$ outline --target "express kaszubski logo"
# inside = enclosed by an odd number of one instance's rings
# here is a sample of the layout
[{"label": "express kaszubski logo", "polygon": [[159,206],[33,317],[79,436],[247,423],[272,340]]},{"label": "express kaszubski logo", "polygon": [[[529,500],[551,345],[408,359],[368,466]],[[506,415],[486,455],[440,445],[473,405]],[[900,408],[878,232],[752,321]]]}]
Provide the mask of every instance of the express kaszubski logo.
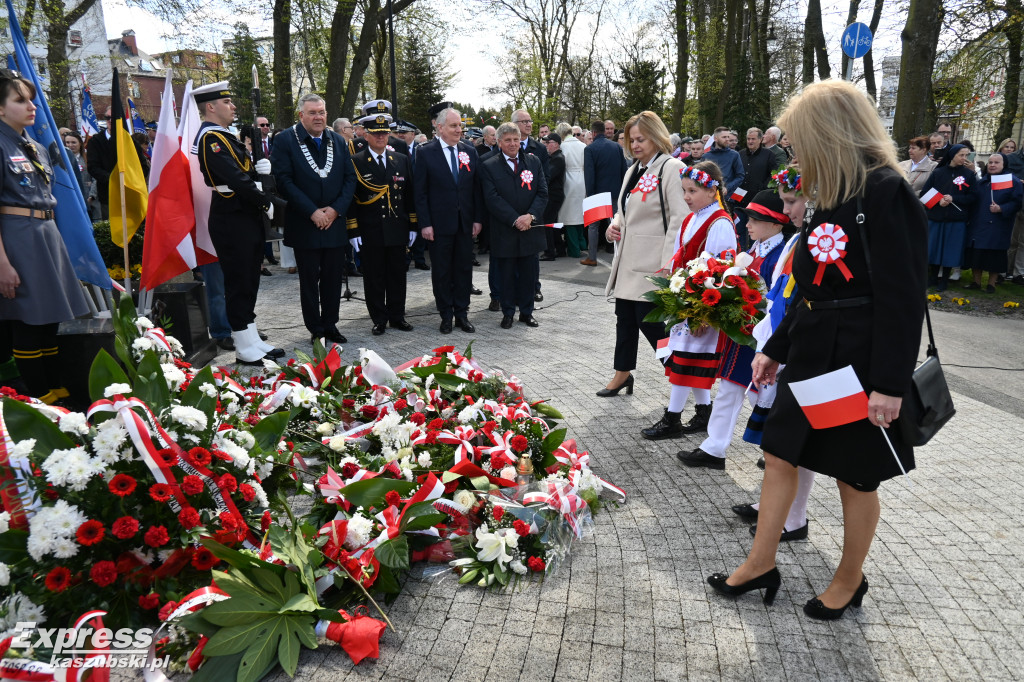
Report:
[{"label": "express kaszubski logo", "polygon": [[[150,628],[131,629],[123,628],[117,630],[84,626],[77,628],[50,628],[36,627],[36,622],[17,622],[10,645],[10,649],[52,650],[49,665],[54,668],[81,668],[98,667],[123,668],[147,668],[154,670],[167,667],[170,656],[148,660],[151,646],[154,640],[154,630]],[[25,664],[38,663],[23,658]]]}]

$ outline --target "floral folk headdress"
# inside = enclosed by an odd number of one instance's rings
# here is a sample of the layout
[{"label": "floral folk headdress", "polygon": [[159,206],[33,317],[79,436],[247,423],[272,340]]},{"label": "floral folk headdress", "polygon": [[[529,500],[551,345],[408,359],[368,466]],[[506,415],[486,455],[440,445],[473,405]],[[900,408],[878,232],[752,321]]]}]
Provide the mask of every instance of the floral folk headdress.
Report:
[{"label": "floral folk headdress", "polygon": [[772,174],[769,184],[769,188],[781,191],[794,192],[799,195],[802,194],[802,190],[801,175],[799,169],[795,166],[791,166],[784,167]]},{"label": "floral folk headdress", "polygon": [[695,167],[680,169],[680,174],[681,178],[686,178],[704,187],[709,189],[718,187],[719,182],[711,177],[706,171],[700,170]]}]

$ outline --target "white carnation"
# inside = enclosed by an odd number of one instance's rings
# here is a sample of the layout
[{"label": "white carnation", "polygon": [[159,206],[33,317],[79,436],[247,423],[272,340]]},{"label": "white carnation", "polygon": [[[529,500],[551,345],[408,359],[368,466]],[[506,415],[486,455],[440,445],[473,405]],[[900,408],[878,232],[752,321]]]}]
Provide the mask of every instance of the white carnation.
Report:
[{"label": "white carnation", "polygon": [[172,364],[165,363],[161,365],[162,372],[169,389],[173,391],[182,385],[186,380],[186,375],[182,370]]},{"label": "white carnation", "polygon": [[0,587],[5,587],[9,585],[10,581],[10,571],[9,566],[5,563],[0,562]]},{"label": "white carnation", "polygon": [[429,468],[432,462],[430,454],[428,451],[423,451],[418,455],[417,461],[421,468]]},{"label": "white carnation", "polygon": [[203,412],[194,407],[178,405],[171,408],[170,412],[170,416],[173,421],[183,426],[192,430],[205,430],[207,426],[207,417]]},{"label": "white carnation", "polygon": [[140,354],[153,348],[154,344],[152,340],[144,337],[140,337],[132,342],[132,349],[136,354]]},{"label": "white carnation", "polygon": [[360,514],[355,514],[349,520],[347,526],[347,533],[344,545],[349,549],[353,550],[366,544],[370,539],[370,535],[373,529],[373,522]]},{"label": "white carnation", "polygon": [[527,568],[519,559],[515,559],[510,562],[509,566],[515,573],[519,575],[523,575],[527,573]]},{"label": "white carnation", "polygon": [[260,507],[265,508],[269,507],[269,502],[268,497],[265,491],[262,487],[261,484],[255,481],[250,481],[250,484],[255,492],[255,499]]},{"label": "white carnation", "polygon": [[119,394],[123,395],[132,393],[132,389],[130,385],[126,383],[113,383],[105,388],[104,393],[104,398],[110,398]]},{"label": "white carnation", "polygon": [[89,426],[84,414],[77,412],[69,412],[61,417],[59,423],[59,427],[62,432],[80,435],[85,435],[89,433]]},{"label": "white carnation", "polygon": [[136,326],[139,332],[143,333],[147,330],[154,328],[154,323],[145,316],[139,316],[136,320]]},{"label": "white carnation", "polygon": [[213,398],[218,397],[218,390],[216,386],[211,383],[207,382],[199,386],[199,391],[208,397]]}]

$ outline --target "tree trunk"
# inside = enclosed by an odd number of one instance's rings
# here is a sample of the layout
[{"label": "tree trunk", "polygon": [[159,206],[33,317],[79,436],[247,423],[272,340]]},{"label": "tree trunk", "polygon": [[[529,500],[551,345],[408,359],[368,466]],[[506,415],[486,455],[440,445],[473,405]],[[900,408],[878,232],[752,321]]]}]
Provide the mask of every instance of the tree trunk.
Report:
[{"label": "tree trunk", "polygon": [[823,30],[820,0],[810,0],[808,11],[809,16],[814,15],[813,29],[814,33],[815,59],[817,63],[817,70],[819,79],[824,80],[831,77],[831,70],[828,58],[828,53]]},{"label": "tree trunk", "polygon": [[675,78],[675,94],[670,125],[670,131],[681,131],[682,121],[685,107],[688,82],[688,67],[689,49],[687,0],[675,0],[675,13],[677,40],[676,69]]},{"label": "tree trunk", "polygon": [[274,46],[273,76],[274,84],[277,94],[275,110],[275,127],[279,130],[292,126],[295,120],[292,81],[290,34],[291,24],[291,0],[274,0],[273,40]]},{"label": "tree trunk", "polygon": [[943,13],[942,0],[911,0],[906,25],[901,35],[902,49],[900,74],[893,130],[893,138],[897,140],[907,140],[924,131],[934,130],[935,117],[932,79],[938,39],[942,24]]},{"label": "tree trunk", "polygon": [[748,12],[751,18],[750,43],[751,68],[752,74],[751,103],[753,107],[752,119],[761,123],[772,120],[770,109],[770,79],[769,75],[767,43],[768,3],[765,3],[765,13],[758,13],[757,0],[748,0]]},{"label": "tree trunk", "polygon": [[[850,4],[846,24],[848,26],[856,21],[858,11],[860,2],[857,0],[850,0]],[[845,52],[841,50],[841,76],[845,79],[849,68],[850,59]]]},{"label": "tree trunk", "polygon": [[[994,149],[998,150],[997,146],[1001,140],[1012,136],[1013,126],[1017,118],[1021,80],[1021,62],[1022,40],[1024,34],[1020,21],[1008,22],[1003,32],[1007,42],[1007,64],[1003,98],[1003,106],[999,119],[999,123],[994,138]],[[1014,14],[1020,16],[1021,6],[1020,0],[1012,0],[1007,4],[1015,8]]]},{"label": "tree trunk", "polygon": [[354,0],[338,0],[332,20],[330,35],[330,49],[327,73],[325,103],[328,111],[339,112],[339,116],[346,117],[350,116],[352,112],[343,108],[342,103],[349,44],[349,33],[356,5]]},{"label": "tree trunk", "polygon": [[[865,83],[869,96],[873,101],[877,102],[877,90],[876,86],[872,51],[870,49],[864,57],[864,63]],[[877,32],[884,0],[875,0],[871,20],[869,27],[873,35]]]},{"label": "tree trunk", "polygon": [[20,25],[22,32],[27,37],[31,31],[34,20],[37,5],[36,0],[29,0],[26,4],[24,13],[22,18],[20,21]]},{"label": "tree trunk", "polygon": [[[48,103],[57,126],[75,127],[69,99],[70,67],[67,56],[67,37],[70,27],[81,18],[92,7],[96,0],[84,0],[68,10],[62,0],[45,0],[42,5],[42,10],[48,26],[47,45],[47,63],[49,71],[49,82]],[[27,41],[28,29],[24,27],[23,31]]]},{"label": "tree trunk", "polygon": [[[374,44],[377,39],[378,25],[382,19],[383,13],[380,0],[369,0],[364,13],[363,22],[353,54],[352,64],[341,110],[343,112],[354,112],[359,101],[364,77],[371,58]],[[410,6],[415,0],[394,0],[393,5],[393,13],[396,18],[402,10]]]},{"label": "tree trunk", "polygon": [[[809,0],[809,7],[807,15],[805,19],[804,36],[802,55],[802,83],[807,84],[814,82],[814,57],[815,39],[816,33],[814,27],[817,20],[818,31],[820,29],[821,21],[819,0]],[[817,11],[813,11],[816,7]]]},{"label": "tree trunk", "polygon": [[715,115],[716,125],[722,125],[725,118],[727,106],[732,104],[733,81],[736,73],[737,61],[741,56],[737,52],[737,45],[742,44],[738,37],[740,30],[741,13],[739,9],[740,0],[726,0],[724,56],[725,66],[723,83],[719,95]]}]

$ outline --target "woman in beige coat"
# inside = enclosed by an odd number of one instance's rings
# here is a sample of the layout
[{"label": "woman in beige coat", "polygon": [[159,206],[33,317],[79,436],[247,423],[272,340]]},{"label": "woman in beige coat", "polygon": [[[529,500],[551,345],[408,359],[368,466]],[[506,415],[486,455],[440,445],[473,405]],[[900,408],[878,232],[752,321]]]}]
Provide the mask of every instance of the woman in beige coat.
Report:
[{"label": "woman in beige coat", "polygon": [[937,165],[929,156],[929,141],[927,137],[920,136],[910,140],[908,148],[909,159],[903,161],[898,164],[915,192],[920,195],[929,176]]},{"label": "woman in beige coat", "polygon": [[614,359],[615,376],[597,396],[608,397],[616,395],[624,388],[632,394],[634,380],[631,372],[636,366],[639,336],[641,331],[653,348],[667,335],[664,323],[643,323],[644,318],[653,308],[653,304],[643,299],[643,294],[655,287],[646,278],[654,274],[669,262],[674,253],[676,236],[682,222],[689,210],[684,200],[680,174],[684,164],[671,157],[672,149],[667,128],[657,115],[648,110],[630,118],[625,127],[631,157],[636,160],[627,172],[616,205],[616,212],[606,232],[607,239],[617,245],[605,294],[615,296],[616,340]]}]

